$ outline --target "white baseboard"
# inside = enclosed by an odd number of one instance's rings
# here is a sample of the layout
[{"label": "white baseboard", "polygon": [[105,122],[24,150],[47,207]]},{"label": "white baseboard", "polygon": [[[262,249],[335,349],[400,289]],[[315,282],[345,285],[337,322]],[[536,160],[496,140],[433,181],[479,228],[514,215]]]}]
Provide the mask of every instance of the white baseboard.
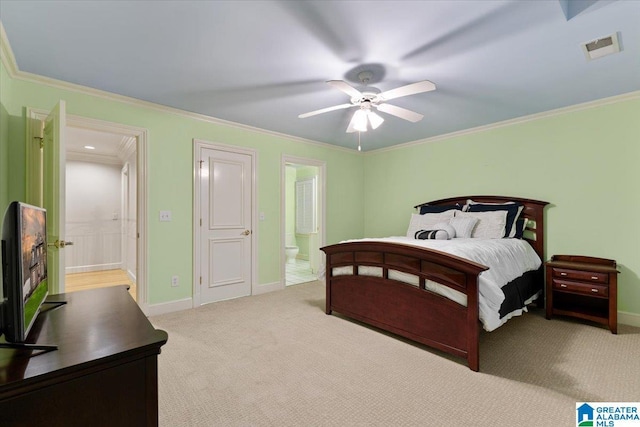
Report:
[{"label": "white baseboard", "polygon": [[280,290],[284,289],[282,282],[271,282],[273,283],[263,284],[257,284],[259,285],[253,287],[252,291],[252,295],[256,295],[263,294],[269,292]]},{"label": "white baseboard", "polygon": [[[193,308],[193,301],[191,297],[178,300],[155,304],[145,304],[141,306],[143,313],[148,317],[165,314],[169,313]],[[284,289],[282,282],[272,282],[274,283],[262,284],[253,288],[252,295],[257,295],[278,290]]]},{"label": "white baseboard", "polygon": [[126,272],[129,278],[133,283],[137,283],[136,281],[136,277],[135,273],[128,269],[127,270]]},{"label": "white baseboard", "polygon": [[88,272],[101,271],[108,270],[121,269],[123,263],[108,263],[106,264],[87,265],[81,266],[74,266],[65,268],[65,274],[71,274],[75,273]]},{"label": "white baseboard", "polygon": [[633,313],[623,312],[618,311],[618,323],[637,327],[640,327],[640,314]]},{"label": "white baseboard", "polygon": [[147,317],[165,314],[173,312],[180,311],[193,308],[193,302],[191,297],[184,299],[162,303],[154,304],[144,304],[141,308]]}]

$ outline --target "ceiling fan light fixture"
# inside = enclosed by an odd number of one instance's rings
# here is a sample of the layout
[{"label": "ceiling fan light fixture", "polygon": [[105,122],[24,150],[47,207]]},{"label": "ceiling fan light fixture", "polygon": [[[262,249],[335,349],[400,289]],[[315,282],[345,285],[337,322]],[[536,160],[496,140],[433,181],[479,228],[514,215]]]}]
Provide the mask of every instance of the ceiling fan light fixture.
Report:
[{"label": "ceiling fan light fixture", "polygon": [[384,122],[384,119],[379,115],[374,112],[369,110],[367,113],[368,118],[371,125],[371,128],[375,130],[376,129]]},{"label": "ceiling fan light fixture", "polygon": [[369,111],[362,109],[358,109],[354,114],[352,119],[353,127],[356,131],[363,132],[367,132],[367,123],[368,117],[367,112]]}]

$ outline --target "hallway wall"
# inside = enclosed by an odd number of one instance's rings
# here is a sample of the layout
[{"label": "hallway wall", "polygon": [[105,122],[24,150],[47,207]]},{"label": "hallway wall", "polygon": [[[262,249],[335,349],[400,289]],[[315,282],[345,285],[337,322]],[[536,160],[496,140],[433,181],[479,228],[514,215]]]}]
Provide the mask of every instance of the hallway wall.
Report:
[{"label": "hallway wall", "polygon": [[121,166],[78,161],[68,161],[66,171],[66,230],[67,240],[73,241],[73,245],[66,248],[66,274],[73,273],[121,268],[122,263],[121,242],[121,170]]}]

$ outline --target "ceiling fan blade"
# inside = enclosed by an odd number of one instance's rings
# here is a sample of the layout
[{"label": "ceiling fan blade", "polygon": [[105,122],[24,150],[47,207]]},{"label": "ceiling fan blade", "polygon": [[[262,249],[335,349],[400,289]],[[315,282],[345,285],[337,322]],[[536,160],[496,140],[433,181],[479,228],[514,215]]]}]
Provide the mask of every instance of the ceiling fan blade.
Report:
[{"label": "ceiling fan blade", "polygon": [[414,123],[420,121],[424,117],[423,115],[407,109],[400,107],[392,105],[386,104],[381,104],[376,106],[378,110],[395,116]]},{"label": "ceiling fan blade", "polygon": [[332,80],[327,82],[328,84],[337,89],[345,93],[351,97],[360,99],[362,97],[362,93],[347,83],[341,80]]},{"label": "ceiling fan blade", "polygon": [[435,84],[427,80],[417,82],[394,89],[383,92],[378,95],[381,99],[385,100],[389,100],[401,97],[415,94],[430,91],[437,89],[436,88]]},{"label": "ceiling fan blade", "polygon": [[305,118],[319,114],[320,114],[336,110],[348,108],[356,105],[350,103],[348,104],[343,104],[314,111],[298,115],[299,118]]}]

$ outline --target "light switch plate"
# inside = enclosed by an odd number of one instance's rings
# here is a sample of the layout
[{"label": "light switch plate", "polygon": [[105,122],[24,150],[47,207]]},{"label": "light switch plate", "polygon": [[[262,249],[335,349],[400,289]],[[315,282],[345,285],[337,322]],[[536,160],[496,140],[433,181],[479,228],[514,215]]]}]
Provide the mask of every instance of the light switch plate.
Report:
[{"label": "light switch plate", "polygon": [[171,211],[160,211],[159,217],[160,221],[171,221]]}]

